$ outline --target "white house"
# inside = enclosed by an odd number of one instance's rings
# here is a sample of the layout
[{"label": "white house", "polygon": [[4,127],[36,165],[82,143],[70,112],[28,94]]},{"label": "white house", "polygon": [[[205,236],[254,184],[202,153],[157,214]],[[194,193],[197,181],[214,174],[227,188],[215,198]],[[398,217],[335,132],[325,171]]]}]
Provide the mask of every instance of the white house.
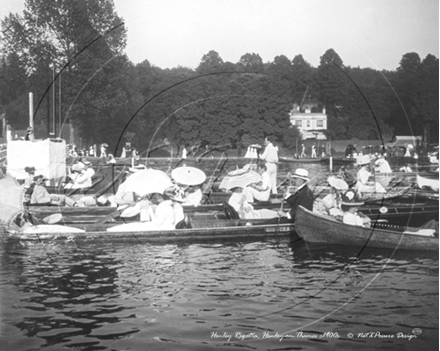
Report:
[{"label": "white house", "polygon": [[317,112],[318,105],[315,103],[309,103],[304,105],[301,110],[298,104],[293,104],[293,107],[289,114],[291,124],[297,127],[300,131],[304,140],[309,139],[326,140],[326,136],[324,135],[323,131],[327,129],[327,117],[325,107],[323,107],[321,112]]}]

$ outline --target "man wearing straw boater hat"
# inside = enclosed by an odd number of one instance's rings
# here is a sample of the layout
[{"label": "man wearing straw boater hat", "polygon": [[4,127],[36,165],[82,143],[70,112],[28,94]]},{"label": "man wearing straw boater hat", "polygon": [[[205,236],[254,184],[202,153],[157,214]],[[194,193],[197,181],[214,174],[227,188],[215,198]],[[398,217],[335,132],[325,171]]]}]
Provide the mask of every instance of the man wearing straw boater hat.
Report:
[{"label": "man wearing straw boater hat", "polygon": [[310,180],[308,171],[299,167],[292,176],[296,187],[296,192],[293,194],[288,194],[285,200],[290,206],[290,210],[287,214],[282,211],[278,211],[280,216],[285,216],[293,221],[295,218],[297,209],[300,205],[309,210],[312,211],[314,198],[312,192],[309,188],[307,184]]},{"label": "man wearing straw boater hat", "polygon": [[368,170],[373,160],[369,155],[362,155],[357,158],[356,165],[361,167],[357,173],[357,182],[355,187],[359,193],[363,194],[363,193],[367,192],[386,193],[386,191],[381,184],[374,181],[370,181],[370,177],[374,175]]},{"label": "man wearing straw boater hat", "polygon": [[66,206],[71,207],[75,206],[76,202],[70,198],[64,195],[60,194],[49,194],[43,183],[47,179],[41,174],[34,177],[35,186],[31,196],[30,202],[31,204],[48,205]]}]

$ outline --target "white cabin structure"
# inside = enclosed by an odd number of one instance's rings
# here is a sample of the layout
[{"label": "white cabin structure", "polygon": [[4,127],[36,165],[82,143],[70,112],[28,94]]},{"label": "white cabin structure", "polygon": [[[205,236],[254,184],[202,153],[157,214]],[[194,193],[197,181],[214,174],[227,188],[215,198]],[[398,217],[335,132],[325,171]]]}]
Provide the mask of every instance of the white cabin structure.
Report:
[{"label": "white cabin structure", "polygon": [[301,108],[298,104],[294,103],[292,109],[289,113],[290,119],[291,124],[297,127],[301,133],[304,140],[311,139],[322,140],[326,140],[326,136],[324,135],[323,131],[327,130],[327,117],[325,107],[318,111],[318,104],[314,103],[310,103],[306,104]]}]

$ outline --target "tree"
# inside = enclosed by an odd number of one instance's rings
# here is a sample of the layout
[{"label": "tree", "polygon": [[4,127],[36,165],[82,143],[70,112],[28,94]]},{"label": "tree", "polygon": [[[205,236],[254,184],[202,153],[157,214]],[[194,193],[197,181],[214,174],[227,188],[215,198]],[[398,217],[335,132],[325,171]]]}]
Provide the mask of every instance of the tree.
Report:
[{"label": "tree", "polygon": [[250,54],[251,53],[246,53],[245,55],[241,56],[241,57],[238,63],[238,68],[240,71],[247,72],[260,73],[264,71],[264,67],[262,59],[259,55],[254,53]]},{"label": "tree", "polygon": [[96,129],[107,125],[115,106],[122,107],[126,100],[119,84],[112,85],[119,80],[126,63],[125,57],[117,59],[123,52],[126,42],[126,32],[121,19],[116,15],[112,0],[86,0],[68,1],[26,0],[23,16],[11,15],[2,21],[3,54],[14,53],[19,57],[20,63],[26,70],[30,84],[29,89],[35,92],[37,116],[53,82],[48,83],[49,64],[55,63],[57,67],[57,74],[63,77],[63,89],[62,110],[80,130],[81,134],[87,142],[98,142]]},{"label": "tree", "polygon": [[415,89],[411,92],[411,97],[413,104],[411,110],[411,114],[415,121],[413,129],[418,132],[422,129],[424,140],[428,145],[431,141],[431,131],[438,141],[439,117],[438,118],[439,109],[439,59],[432,55],[427,55],[418,67],[418,79],[416,80]]},{"label": "tree", "polygon": [[303,55],[297,55],[292,59],[291,78],[291,85],[292,89],[291,93],[292,95],[293,101],[299,105],[301,105],[305,97],[314,95],[313,70],[310,64],[304,60]]},{"label": "tree", "polygon": [[21,67],[17,54],[12,53],[5,57],[0,57],[0,114],[6,113],[9,124],[16,129],[25,129],[28,125],[29,118],[28,115],[28,94],[26,73],[22,66]]},{"label": "tree", "polygon": [[223,61],[219,54],[216,51],[212,50],[203,56],[201,61],[199,65],[196,70],[198,74],[202,75],[203,74],[211,73],[216,72],[220,72],[222,71]]},{"label": "tree", "polygon": [[336,118],[340,116],[343,105],[346,100],[346,87],[347,79],[342,71],[344,67],[342,60],[339,56],[333,49],[328,49],[320,59],[320,64],[317,70],[317,86],[319,90],[319,99],[325,106],[328,114]]},{"label": "tree", "polygon": [[391,116],[390,121],[395,127],[397,133],[401,134],[424,135],[424,141],[429,143],[433,137],[438,141],[438,85],[439,65],[438,60],[434,55],[429,55],[422,61],[417,53],[411,52],[403,55],[393,81],[398,99],[394,104]]}]

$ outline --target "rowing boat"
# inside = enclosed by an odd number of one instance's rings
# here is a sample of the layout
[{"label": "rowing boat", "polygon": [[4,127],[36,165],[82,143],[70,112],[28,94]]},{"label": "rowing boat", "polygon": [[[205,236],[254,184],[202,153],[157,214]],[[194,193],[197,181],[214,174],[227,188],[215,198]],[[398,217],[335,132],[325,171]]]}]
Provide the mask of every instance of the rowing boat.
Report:
[{"label": "rowing boat", "polygon": [[[49,231],[50,226],[41,226],[41,231],[25,233],[10,230],[3,233],[2,240],[37,241],[60,241],[64,240],[85,241],[89,242],[94,240],[105,241],[118,241],[143,243],[152,242],[179,242],[206,241],[231,239],[238,240],[244,240],[287,239],[291,241],[295,238],[294,225],[291,223],[278,223],[272,221],[273,224],[261,221],[227,220],[221,221],[211,221],[209,228],[204,220],[198,223],[196,221],[192,222],[193,228],[168,230],[134,231],[107,231],[102,225],[96,228],[92,226],[79,224],[70,226],[75,230],[67,231],[57,230],[58,226],[52,226],[53,231]],[[107,229],[116,224],[113,223],[106,225]]]},{"label": "rowing boat", "polygon": [[436,191],[438,192],[439,188],[439,178],[438,173],[431,176],[422,176],[418,174],[417,175],[417,186],[421,189],[427,189],[431,190]]},{"label": "rowing boat", "polygon": [[[413,204],[404,203],[382,202],[381,203],[372,205],[364,205],[359,207],[359,211],[373,220],[380,220],[395,225],[407,225],[416,226],[421,225],[431,219],[438,217],[439,209],[438,203],[429,203],[429,202]],[[105,217],[117,212],[117,208],[108,206],[86,207],[68,207],[46,206],[30,206],[25,209],[40,221],[54,213],[58,213],[62,215],[62,223],[67,225],[72,224],[77,224],[94,223]],[[197,206],[183,206],[185,215],[194,220],[201,219],[209,219],[216,220],[225,218],[225,209],[223,204],[208,204]],[[281,209],[281,200],[273,200],[265,202],[258,202],[253,205],[255,209],[269,209],[277,211]],[[123,219],[115,216],[111,220],[122,221],[130,221],[127,219]],[[284,210],[288,211],[290,207],[286,202],[282,207]],[[137,220],[139,216],[131,220]]]},{"label": "rowing boat", "polygon": [[428,236],[415,234],[411,234],[403,229],[399,230],[395,227],[394,230],[383,229],[376,226],[369,228],[347,225],[330,216],[326,216],[312,212],[300,206],[297,212],[295,222],[296,233],[307,242],[318,243],[338,244],[345,245],[367,247],[394,249],[417,250],[431,250],[438,251],[439,247],[438,232],[436,236]]},{"label": "rowing boat", "polygon": [[[351,165],[356,163],[356,158],[348,158],[342,157],[344,158],[333,157],[331,160],[333,165]],[[326,165],[330,164],[330,158],[328,157],[324,157],[326,158],[321,158],[321,163],[326,164]]]},{"label": "rowing boat", "polygon": [[279,162],[288,163],[319,163],[321,162],[321,158],[302,158],[286,157],[280,156],[279,158]]}]

